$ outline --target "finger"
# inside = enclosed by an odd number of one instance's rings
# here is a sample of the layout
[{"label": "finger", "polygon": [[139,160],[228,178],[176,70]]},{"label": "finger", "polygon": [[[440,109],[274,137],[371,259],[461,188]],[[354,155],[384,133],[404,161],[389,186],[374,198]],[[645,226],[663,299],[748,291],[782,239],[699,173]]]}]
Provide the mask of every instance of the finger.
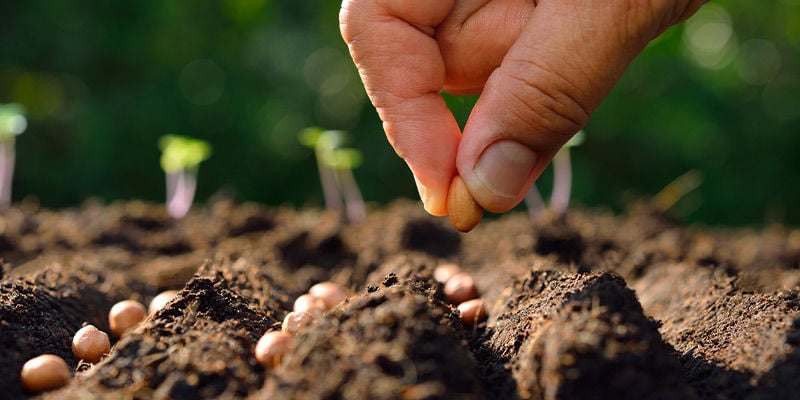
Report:
[{"label": "finger", "polygon": [[588,121],[590,115],[608,93],[635,56],[662,28],[671,11],[665,4],[662,10],[651,9],[652,2],[630,1],[555,1],[541,0],[533,12],[517,42],[512,46],[499,67],[491,74],[465,128],[458,152],[457,163],[458,171],[481,206],[492,212],[505,212],[519,203],[561,146]]},{"label": "finger", "polygon": [[455,158],[460,135],[460,129],[440,94],[445,78],[445,67],[436,41],[432,38],[434,27],[443,21],[453,7],[454,1],[385,0],[344,0],[340,15],[340,27],[366,88],[369,97],[379,114],[389,141],[399,156],[405,160],[414,175],[425,209],[433,215],[445,215],[447,193],[450,181],[455,173]]}]

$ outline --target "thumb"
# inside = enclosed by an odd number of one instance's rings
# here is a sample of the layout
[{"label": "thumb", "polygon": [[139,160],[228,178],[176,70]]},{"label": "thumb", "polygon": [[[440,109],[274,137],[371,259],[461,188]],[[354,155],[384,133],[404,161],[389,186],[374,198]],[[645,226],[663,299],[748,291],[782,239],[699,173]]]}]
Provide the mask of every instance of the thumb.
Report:
[{"label": "thumb", "polygon": [[504,58],[500,66],[490,76],[464,130],[457,157],[457,168],[476,200],[484,209],[493,212],[506,212],[518,204],[563,144],[587,122],[591,113],[608,93],[633,58],[660,29],[659,21],[650,21],[651,17],[636,18],[630,15],[630,2],[584,1],[540,1],[520,36]]}]

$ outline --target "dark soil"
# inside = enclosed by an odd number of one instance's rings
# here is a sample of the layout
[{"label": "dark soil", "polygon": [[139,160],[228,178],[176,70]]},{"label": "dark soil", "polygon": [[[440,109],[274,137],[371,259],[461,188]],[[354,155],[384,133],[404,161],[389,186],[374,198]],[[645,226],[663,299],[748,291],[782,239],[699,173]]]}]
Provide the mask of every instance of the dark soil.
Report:
[{"label": "dark soil", "polygon": [[[484,222],[467,235],[448,227],[446,219],[427,217],[418,204],[403,201],[370,213],[367,222],[348,225],[336,214],[313,210],[273,209],[219,199],[174,222],[159,205],[128,201],[105,206],[92,201],[76,209],[49,211],[27,203],[0,213],[0,339],[5,353],[0,358],[1,398],[27,398],[18,376],[23,362],[42,353],[57,353],[78,371],[68,387],[40,396],[55,399],[161,398],[368,399],[476,398],[523,399],[779,399],[800,397],[800,230],[774,226],[761,231],[687,228],[648,208],[636,208],[621,217],[598,211],[573,211],[563,217],[544,215],[532,224],[527,215],[515,214]],[[324,279],[342,283],[355,295],[298,334],[295,346],[277,369],[265,371],[252,356],[255,343],[264,332],[277,329],[295,298]],[[77,363],[70,350],[71,336],[86,322],[108,332],[107,312],[115,301],[129,298],[147,302],[165,289],[181,289],[176,300],[115,342],[110,356],[95,366]],[[450,261],[473,273],[491,317],[476,327],[464,326],[432,277],[434,267]]]}]

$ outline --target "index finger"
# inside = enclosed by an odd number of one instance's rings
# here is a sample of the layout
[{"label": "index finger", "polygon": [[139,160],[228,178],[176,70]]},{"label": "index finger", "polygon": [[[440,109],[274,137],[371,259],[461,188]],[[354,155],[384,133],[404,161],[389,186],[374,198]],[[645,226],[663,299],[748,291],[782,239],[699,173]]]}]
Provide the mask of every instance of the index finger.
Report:
[{"label": "index finger", "polygon": [[433,37],[435,27],[445,19],[454,5],[454,0],[429,1],[419,0],[344,0],[340,14],[340,27],[342,35],[349,48],[371,101],[378,113],[389,141],[399,156],[406,161],[413,174],[426,210],[433,215],[445,215],[447,211],[446,201],[449,184],[456,171],[455,158],[461,134],[458,125],[439,92],[445,82],[445,65],[437,43]]}]

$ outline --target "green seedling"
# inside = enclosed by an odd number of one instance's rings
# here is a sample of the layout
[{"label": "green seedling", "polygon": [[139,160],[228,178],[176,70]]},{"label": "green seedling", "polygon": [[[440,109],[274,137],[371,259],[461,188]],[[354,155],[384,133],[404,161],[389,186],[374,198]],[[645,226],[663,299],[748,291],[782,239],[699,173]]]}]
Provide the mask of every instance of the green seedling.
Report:
[{"label": "green seedling", "polygon": [[27,127],[27,120],[25,117],[23,107],[18,104],[0,104],[0,209],[4,209],[10,205],[15,159],[15,141],[17,136],[24,132]]},{"label": "green seedling", "polygon": [[349,222],[359,222],[364,220],[366,216],[366,209],[362,195],[353,175],[352,171],[361,165],[363,157],[360,151],[352,148],[339,148],[333,150],[330,154],[330,159],[326,160],[330,167],[335,171],[339,189],[344,200],[346,214]]},{"label": "green seedling", "polygon": [[304,145],[314,150],[326,207],[329,210],[341,212],[343,208],[349,222],[358,222],[363,220],[366,214],[363,198],[353,175],[352,170],[360,166],[363,158],[360,152],[356,149],[340,147],[349,140],[348,132],[337,130],[325,130],[318,127],[309,127],[300,132],[299,141]]},{"label": "green seedling", "polygon": [[651,203],[654,208],[662,212],[666,212],[670,209],[680,200],[688,194],[701,186],[703,179],[703,174],[698,170],[690,170],[676,178],[666,186],[652,198]]},{"label": "green seedling", "polygon": [[169,215],[176,219],[184,217],[191,207],[195,193],[197,180],[198,165],[210,157],[212,150],[211,146],[208,142],[201,140],[179,135],[164,135],[159,140],[159,147],[162,151],[161,166],[166,175],[166,188],[167,192],[166,207]]},{"label": "green seedling", "polygon": [[[571,193],[572,175],[570,152],[570,148],[578,146],[585,141],[585,133],[581,130],[572,137],[561,149],[554,157],[552,162],[553,168],[553,188],[550,199],[550,207],[557,215],[562,215],[568,210]],[[529,215],[533,218],[546,207],[541,195],[535,184],[527,194],[524,201],[529,211]]]}]

